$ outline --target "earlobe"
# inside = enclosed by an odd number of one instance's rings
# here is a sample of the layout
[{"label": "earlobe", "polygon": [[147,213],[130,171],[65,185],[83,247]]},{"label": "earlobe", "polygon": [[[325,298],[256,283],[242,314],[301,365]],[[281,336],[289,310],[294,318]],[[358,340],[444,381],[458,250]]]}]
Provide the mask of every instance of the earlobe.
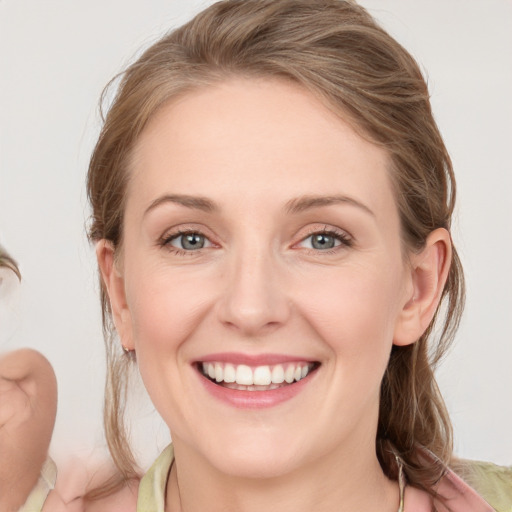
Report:
[{"label": "earlobe", "polygon": [[428,327],[434,316],[441,298],[448,275],[451,263],[452,247],[450,234],[446,229],[440,228],[435,230],[428,236],[424,247],[419,253],[415,253],[410,257],[411,287],[406,298],[395,327],[394,340],[394,345],[409,345],[418,340]]},{"label": "earlobe", "polygon": [[98,264],[103,282],[109,297],[114,324],[123,346],[128,351],[134,350],[134,347],[131,324],[131,317],[126,298],[124,282],[124,278],[117,266],[115,259],[115,251],[111,242],[103,239],[98,242],[96,246],[96,253]]}]

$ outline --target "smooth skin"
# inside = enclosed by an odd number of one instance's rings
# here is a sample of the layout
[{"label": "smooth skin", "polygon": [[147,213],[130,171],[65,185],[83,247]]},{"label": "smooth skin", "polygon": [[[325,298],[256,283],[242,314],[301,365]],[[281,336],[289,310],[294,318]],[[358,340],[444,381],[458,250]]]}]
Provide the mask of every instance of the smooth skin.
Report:
[{"label": "smooth skin", "polygon": [[17,511],[25,501],[38,479],[44,462],[47,456],[56,415],[57,397],[57,387],[55,375],[51,365],[43,355],[33,349],[21,349],[0,355],[0,512]]},{"label": "smooth skin", "polygon": [[[410,254],[402,243],[398,213],[389,175],[390,162],[386,152],[358,135],[352,127],[300,86],[283,81],[234,79],[188,93],[162,107],[139,138],[130,163],[122,247],[116,254],[107,240],[97,244],[98,262],[110,296],[116,327],[124,346],[136,350],[139,368],[150,397],[170,429],[177,457],[167,487],[166,511],[337,511],[397,511],[399,487],[382,473],[375,450],[380,384],[392,346],[415,343],[432,319],[446,279],[451,255],[450,235],[443,228],[432,232],[422,252]],[[274,407],[246,410],[215,400],[205,389],[195,363],[209,354],[223,352],[252,355],[284,354],[321,364],[298,395]]]}]

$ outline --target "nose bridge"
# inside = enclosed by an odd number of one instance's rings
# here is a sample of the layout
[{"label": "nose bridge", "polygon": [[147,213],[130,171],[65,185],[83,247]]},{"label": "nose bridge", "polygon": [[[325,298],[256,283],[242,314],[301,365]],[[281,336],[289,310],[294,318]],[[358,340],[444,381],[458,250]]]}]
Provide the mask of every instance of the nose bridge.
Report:
[{"label": "nose bridge", "polygon": [[288,318],[289,310],[285,290],[283,286],[281,273],[282,263],[271,246],[255,239],[245,241],[232,250],[228,263],[226,286],[221,302],[220,312],[222,321],[248,334],[257,334],[266,329],[280,325]]}]

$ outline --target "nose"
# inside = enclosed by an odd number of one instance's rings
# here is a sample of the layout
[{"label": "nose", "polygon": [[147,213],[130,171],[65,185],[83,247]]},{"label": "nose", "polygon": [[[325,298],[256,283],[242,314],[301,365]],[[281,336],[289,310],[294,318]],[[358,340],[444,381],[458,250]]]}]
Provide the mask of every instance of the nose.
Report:
[{"label": "nose", "polygon": [[290,315],[290,302],[287,297],[283,274],[282,263],[268,251],[248,251],[233,257],[228,264],[229,269],[224,283],[222,296],[217,304],[219,319],[223,324],[247,336],[258,336],[276,329],[287,321]]}]

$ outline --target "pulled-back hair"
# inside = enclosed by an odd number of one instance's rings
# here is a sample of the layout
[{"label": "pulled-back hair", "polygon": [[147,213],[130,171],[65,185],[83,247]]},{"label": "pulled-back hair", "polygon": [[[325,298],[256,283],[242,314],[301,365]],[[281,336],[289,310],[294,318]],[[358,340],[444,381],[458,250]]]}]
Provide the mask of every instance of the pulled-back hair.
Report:
[{"label": "pulled-back hair", "polygon": [[[350,1],[334,0],[225,0],[212,5],[183,26],[169,33],[148,49],[120,76],[119,85],[91,159],[88,177],[88,194],[92,207],[92,221],[89,234],[92,241],[107,239],[117,249],[122,245],[128,162],[133,148],[148,122],[162,105],[178,95],[237,76],[291,80],[309,90],[364,137],[387,151],[391,161],[390,172],[399,213],[404,249],[419,252],[430,233],[437,228],[449,229],[455,201],[455,183],[450,159],[432,114],[427,85],[417,64],[408,52],[379,26],[363,8]],[[376,449],[383,471],[392,478],[396,478],[396,457],[402,459],[409,484],[433,493],[433,486],[441,477],[452,455],[452,427],[434,376],[434,369],[451,343],[462,313],[464,298],[464,283],[461,265],[454,247],[450,271],[435,318],[424,334],[411,346],[394,346],[382,383]],[[106,288],[101,284],[101,298],[108,363],[104,413],[107,440],[113,459],[124,479],[136,476],[135,461],[128,444],[123,421],[127,373],[130,358],[124,354],[115,336]],[[423,447],[437,457],[421,458],[417,446]]]}]

